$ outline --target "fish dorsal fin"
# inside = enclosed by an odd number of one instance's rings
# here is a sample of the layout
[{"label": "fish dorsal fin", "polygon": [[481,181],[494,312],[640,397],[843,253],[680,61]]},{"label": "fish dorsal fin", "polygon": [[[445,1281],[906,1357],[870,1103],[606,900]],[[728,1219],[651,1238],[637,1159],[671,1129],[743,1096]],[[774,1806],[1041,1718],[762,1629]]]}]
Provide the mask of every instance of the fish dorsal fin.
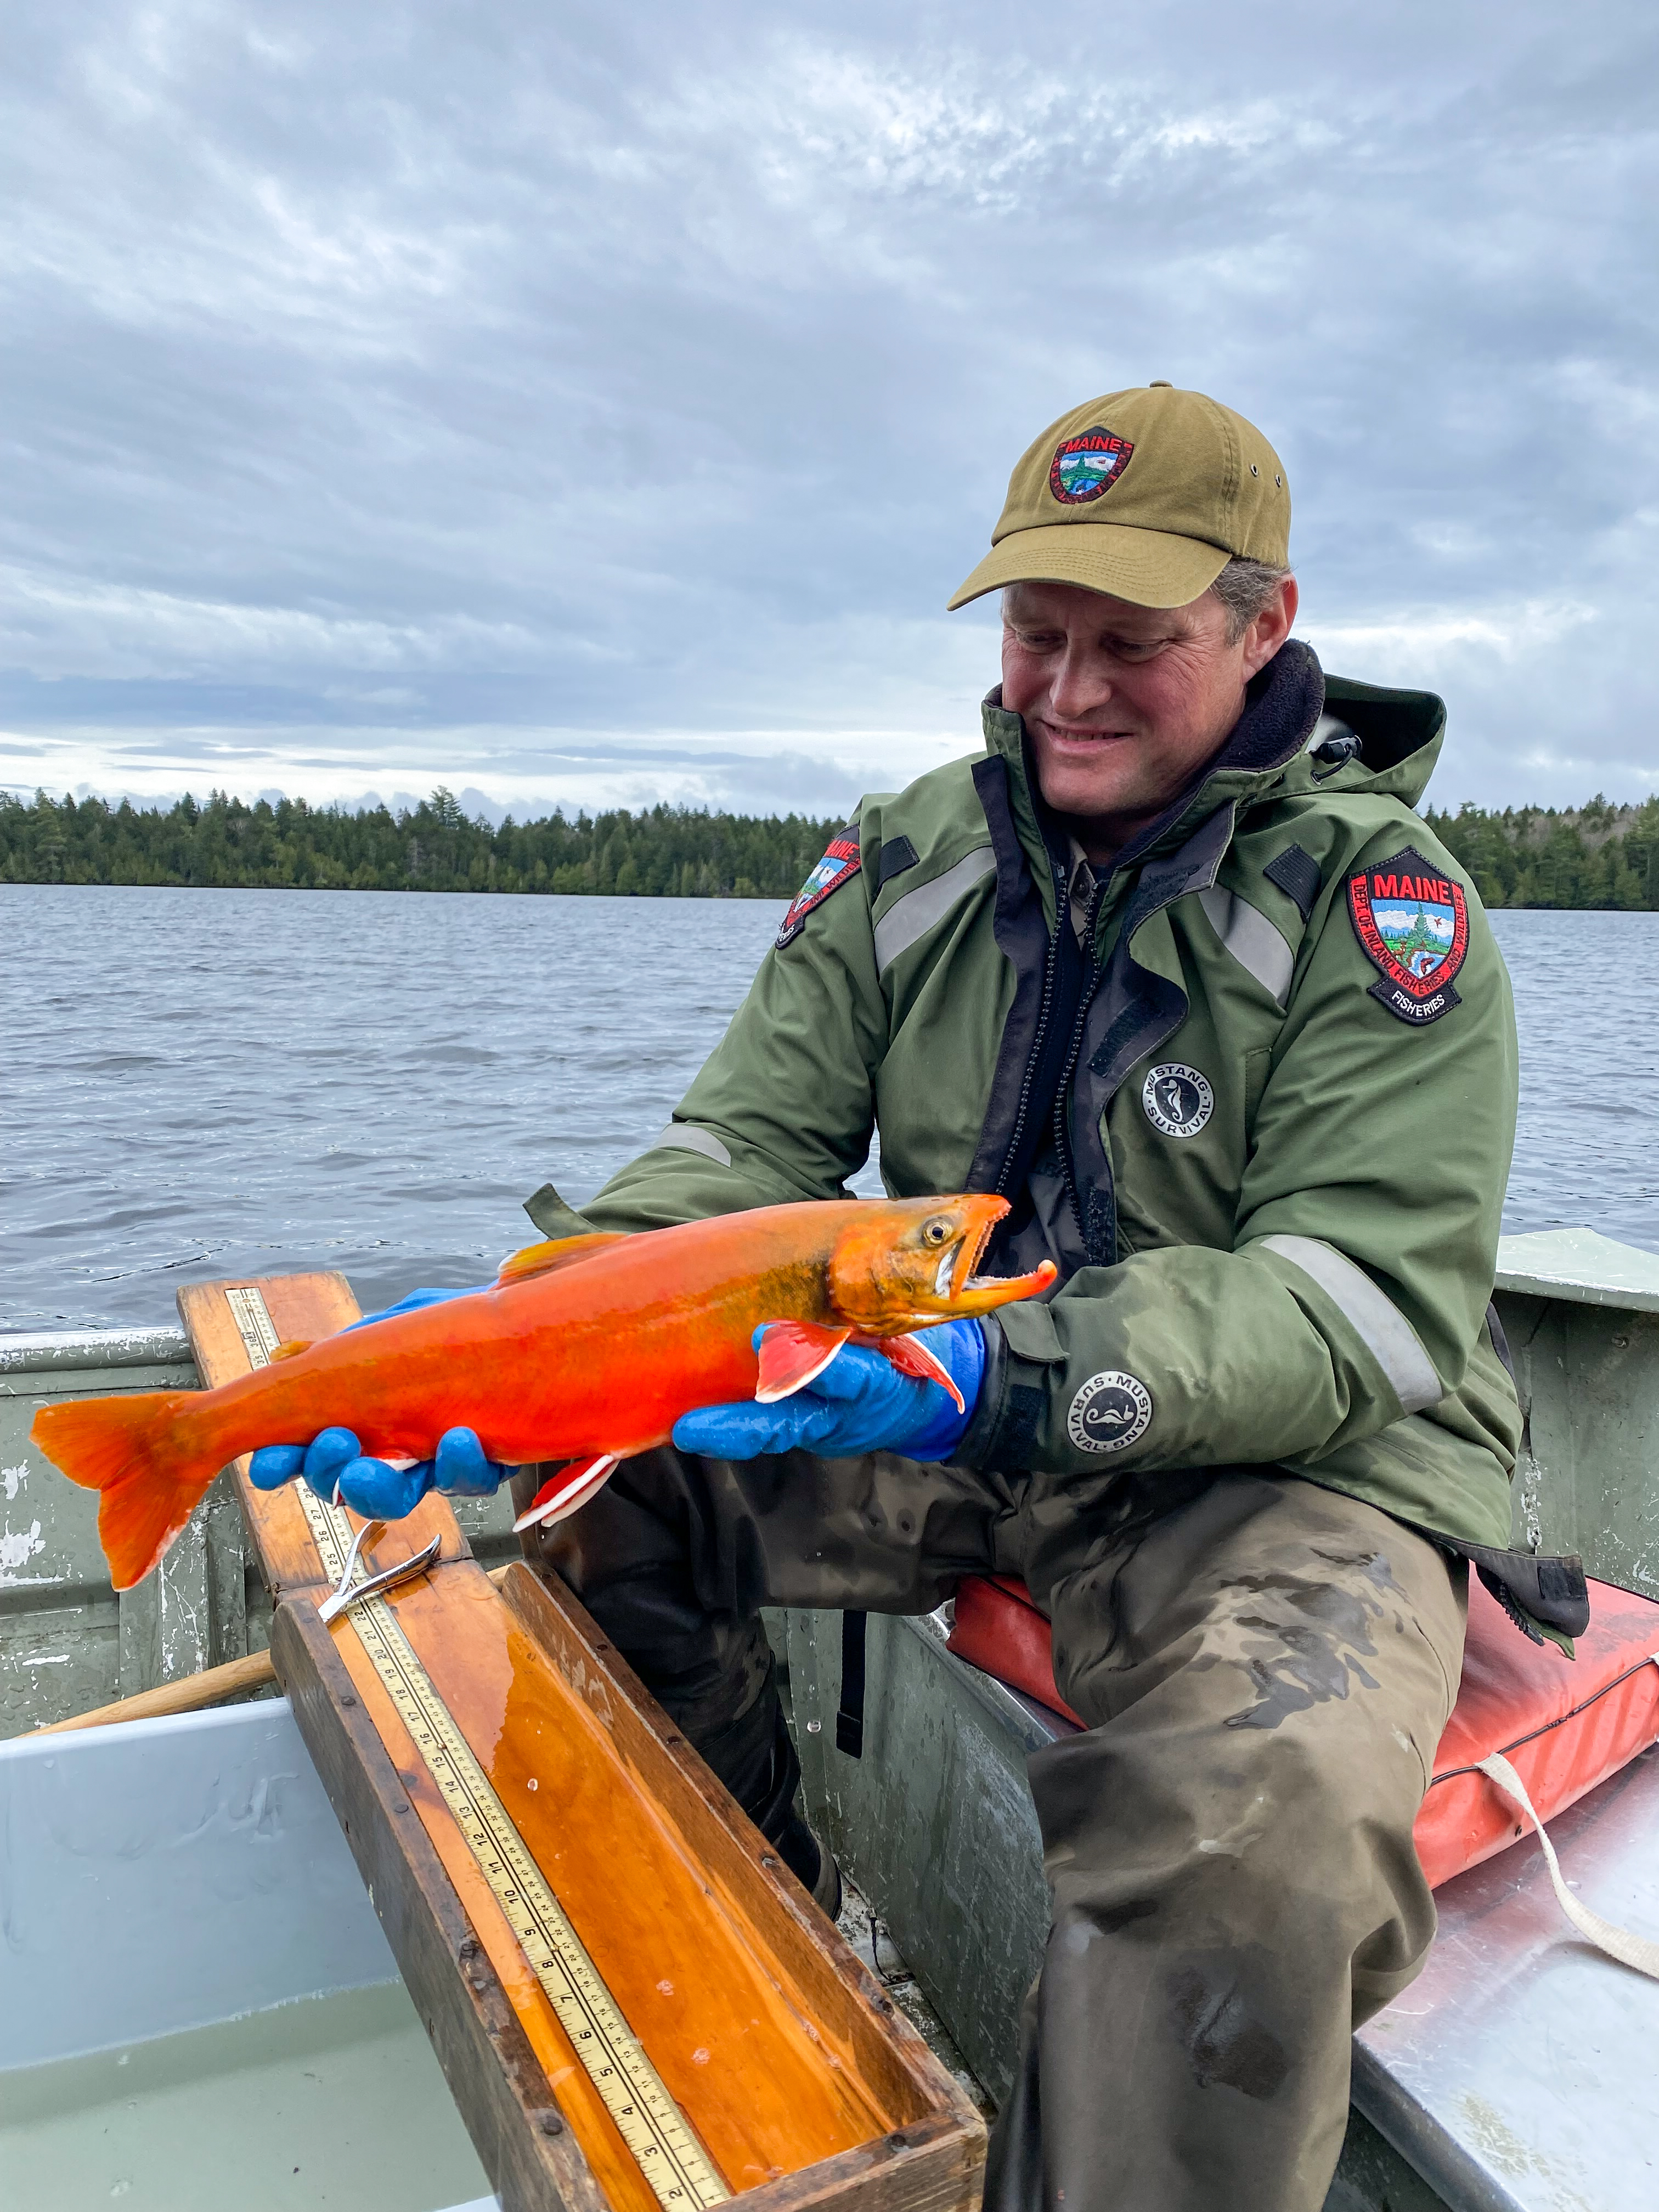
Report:
[{"label": "fish dorsal fin", "polygon": [[291,1339],[281,1342],[269,1356],[271,1364],[294,1358],[313,1348],[313,1340]]},{"label": "fish dorsal fin", "polygon": [[497,1280],[500,1285],[515,1283],[556,1271],[625,1241],[624,1233],[592,1233],[538,1243],[511,1255],[501,1263]]}]

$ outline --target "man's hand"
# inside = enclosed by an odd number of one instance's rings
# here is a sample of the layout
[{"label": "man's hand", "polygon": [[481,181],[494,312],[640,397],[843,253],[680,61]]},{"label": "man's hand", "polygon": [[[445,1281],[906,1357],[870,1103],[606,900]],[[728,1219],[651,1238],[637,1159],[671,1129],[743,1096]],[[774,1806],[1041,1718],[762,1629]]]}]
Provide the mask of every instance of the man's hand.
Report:
[{"label": "man's hand", "polygon": [[[514,1471],[487,1459],[477,1435],[466,1426],[449,1429],[441,1439],[433,1459],[401,1468],[363,1455],[358,1437],[349,1428],[334,1425],[304,1444],[276,1444],[260,1448],[251,1455],[250,1479],[258,1488],[273,1490],[301,1476],[320,1498],[331,1502],[337,1497],[360,1516],[391,1520],[407,1516],[430,1488],[451,1496],[490,1496]],[[354,1329],[471,1292],[467,1290],[416,1289],[390,1307],[350,1325]]]},{"label": "man's hand", "polygon": [[[983,1339],[975,1322],[945,1322],[915,1334],[948,1370],[963,1396],[965,1410],[960,1412],[944,1387],[903,1376],[878,1352],[848,1344],[812,1381],[786,1399],[766,1405],[750,1401],[698,1408],[681,1417],[672,1430],[673,1443],[683,1450],[738,1460],[802,1447],[826,1457],[843,1457],[886,1449],[923,1461],[945,1460],[960,1442],[974,1413],[985,1367]],[[766,1333],[756,1331],[757,1349]]]}]

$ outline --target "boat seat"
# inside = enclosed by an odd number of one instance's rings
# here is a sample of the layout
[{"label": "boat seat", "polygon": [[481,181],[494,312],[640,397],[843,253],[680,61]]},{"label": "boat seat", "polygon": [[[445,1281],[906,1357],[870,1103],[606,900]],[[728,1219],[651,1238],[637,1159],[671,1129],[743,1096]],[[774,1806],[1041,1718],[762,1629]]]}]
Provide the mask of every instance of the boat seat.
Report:
[{"label": "boat seat", "polygon": [[[1473,1585],[1462,1692],[1435,1762],[1445,1802],[1437,1813],[1432,1790],[1419,1827],[1419,1846],[1438,1892],[1439,1933],[1422,1976],[1354,2038],[1353,2104],[1433,2194],[1422,2201],[1471,2212],[1649,2212],[1655,2201],[1651,2137],[1659,2031],[1659,1984],[1599,1954],[1563,1921],[1531,1826],[1470,1762],[1482,1749],[1508,1746],[1544,1810],[1571,1887],[1582,1903],[1624,1927],[1659,1934],[1659,1605],[1592,1583],[1592,1625],[1572,1665],[1553,1649],[1528,1644],[1478,1583]],[[960,1658],[982,1651],[1019,1703],[1031,1739],[1054,1741],[1081,1727],[1054,1684],[1048,1624],[1018,1582],[974,1577],[958,1587],[948,1649]],[[1346,2154],[1327,2210],[1397,2201],[1398,2181],[1376,2196],[1352,2186]],[[1529,1746],[1515,1745],[1529,1718],[1539,1729]]]},{"label": "boat seat", "polygon": [[[1591,1622],[1570,1663],[1554,1644],[1531,1643],[1479,1581],[1472,1579],[1461,1692],[1436,1753],[1434,1776],[1414,1831],[1420,1860],[1432,1887],[1510,1847],[1531,1830],[1511,1796],[1479,1764],[1495,1753],[1510,1757],[1540,1820],[1551,1820],[1659,1738],[1659,1604],[1606,1583],[1590,1583]],[[957,1587],[949,1650],[1037,1703],[1062,1730],[1083,1725],[1054,1684],[1049,1626],[1023,1583],[1012,1577],[969,1577]]]},{"label": "boat seat", "polygon": [[[1537,1841],[1529,1837],[1438,1888],[1439,1935],[1422,1975],[1400,1998],[1361,2030],[1353,2042],[1353,2121],[1326,2212],[1652,2212],[1659,1985],[1579,1941],[1561,1915]],[[1041,1844],[1024,1771],[1027,1758],[1076,1726],[1062,1714],[951,1656],[950,1616],[870,1616],[865,1755],[856,1759],[836,1747],[834,1728],[841,1679],[841,1617],[792,1609],[783,1621],[809,1810],[876,1907],[975,2073],[1000,2098],[1012,2081],[1020,1997],[1040,1963],[1048,1920]],[[1573,1893],[1609,1921],[1659,1936],[1659,1748],[1650,1747],[1549,1824]]]}]

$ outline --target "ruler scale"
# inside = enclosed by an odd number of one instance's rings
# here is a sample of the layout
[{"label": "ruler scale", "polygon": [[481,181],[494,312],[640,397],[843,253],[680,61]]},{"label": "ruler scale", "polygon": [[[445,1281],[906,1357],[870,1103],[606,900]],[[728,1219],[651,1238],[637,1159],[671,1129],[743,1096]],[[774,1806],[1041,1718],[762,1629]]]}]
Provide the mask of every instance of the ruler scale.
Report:
[{"label": "ruler scale", "polygon": [[[588,2075],[665,2212],[712,2207],[728,2201],[730,2193],[622,2012],[385,1598],[366,1599],[347,1615]],[[343,1511],[322,1501],[301,1478],[294,1486],[327,1576],[334,1583],[343,1571],[353,1531]],[[280,1340],[263,1297],[257,1286],[227,1289],[226,1297],[252,1367],[268,1365]]]}]

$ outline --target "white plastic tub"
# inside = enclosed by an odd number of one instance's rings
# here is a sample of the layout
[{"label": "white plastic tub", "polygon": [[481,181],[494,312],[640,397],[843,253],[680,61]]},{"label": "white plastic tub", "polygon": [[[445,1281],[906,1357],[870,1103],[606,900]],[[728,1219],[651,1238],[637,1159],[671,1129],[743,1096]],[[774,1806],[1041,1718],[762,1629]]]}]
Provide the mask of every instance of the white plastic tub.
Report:
[{"label": "white plastic tub", "polygon": [[234,2202],[241,2212],[349,2206],[356,2212],[483,2212],[495,2203],[402,1983],[349,1850],[284,1701],[0,1744],[0,2199],[8,2212],[210,2212]]}]

